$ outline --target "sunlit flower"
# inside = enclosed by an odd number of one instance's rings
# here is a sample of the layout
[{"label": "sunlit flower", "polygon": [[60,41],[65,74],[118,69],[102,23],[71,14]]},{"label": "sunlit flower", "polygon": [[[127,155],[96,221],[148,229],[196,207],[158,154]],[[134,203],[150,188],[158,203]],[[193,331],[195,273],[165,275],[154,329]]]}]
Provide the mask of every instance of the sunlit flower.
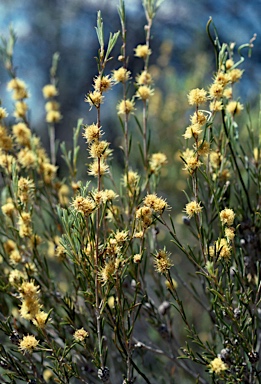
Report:
[{"label": "sunlit flower", "polygon": [[110,89],[112,85],[112,81],[110,77],[108,75],[106,76],[99,76],[94,79],[94,87],[95,91],[101,92],[102,93],[109,90]]},{"label": "sunlit flower", "polygon": [[8,114],[5,108],[1,107],[0,108],[0,120],[5,118],[9,115]]},{"label": "sunlit flower", "polygon": [[12,216],[13,212],[15,211],[15,207],[13,203],[11,202],[7,202],[6,204],[2,205],[1,209],[3,213],[4,214],[8,216]]},{"label": "sunlit flower", "polygon": [[210,362],[209,367],[211,373],[214,373],[219,374],[228,369],[228,366],[224,363],[220,357],[216,357],[215,359]]},{"label": "sunlit flower", "polygon": [[55,85],[51,84],[48,84],[44,86],[42,90],[44,98],[46,99],[51,98],[58,95],[58,91]]},{"label": "sunlit flower", "polygon": [[152,82],[152,78],[151,74],[144,70],[144,71],[140,72],[142,73],[140,74],[136,77],[136,81],[137,85],[150,85]]},{"label": "sunlit flower", "polygon": [[38,299],[34,297],[30,298],[26,298],[26,299],[22,301],[22,304],[20,309],[20,313],[21,317],[27,320],[31,320],[35,318],[36,314],[40,312],[41,306]]},{"label": "sunlit flower", "polygon": [[135,254],[133,257],[133,262],[136,263],[140,263],[142,258],[142,255],[140,254]]},{"label": "sunlit flower", "polygon": [[32,321],[34,325],[41,329],[43,329],[45,328],[48,317],[48,313],[47,313],[43,311],[39,311],[35,316],[33,320]]},{"label": "sunlit flower", "polygon": [[51,110],[47,112],[46,117],[46,122],[51,123],[57,123],[62,119],[62,115],[61,115],[60,111],[56,110]]},{"label": "sunlit flower", "polygon": [[72,204],[71,204],[75,211],[80,212],[82,215],[87,216],[91,214],[94,210],[96,207],[96,206],[93,200],[87,197],[86,198],[82,196],[77,196],[77,197],[73,199]]},{"label": "sunlit flower", "polygon": [[205,124],[207,122],[207,118],[205,114],[203,112],[199,111],[195,112],[194,113],[190,118],[191,123],[192,125],[197,124],[201,125],[201,126]]},{"label": "sunlit flower", "polygon": [[159,171],[163,165],[167,164],[167,158],[165,154],[160,152],[152,154],[149,160],[149,162],[150,168],[152,173],[156,173],[159,172]]},{"label": "sunlit flower", "polygon": [[15,139],[20,145],[24,145],[28,146],[30,143],[31,134],[31,130],[29,129],[25,123],[21,122],[20,123],[13,125],[12,130],[15,137]]},{"label": "sunlit flower", "polygon": [[228,208],[226,208],[220,212],[220,219],[223,225],[225,224],[229,226],[233,225],[234,220],[235,218],[235,214],[233,210]]},{"label": "sunlit flower", "polygon": [[202,132],[201,125],[198,123],[194,123],[196,124],[191,125],[186,128],[185,134],[183,134],[184,138],[187,139],[194,137],[196,137]]},{"label": "sunlit flower", "polygon": [[145,60],[150,54],[151,56],[151,49],[146,45],[139,45],[134,49],[135,53],[135,56],[142,58]]},{"label": "sunlit flower", "polygon": [[154,256],[154,262],[155,268],[157,272],[162,274],[167,272],[173,265],[173,264],[170,259],[170,253],[166,252],[165,248],[164,250],[160,249]]},{"label": "sunlit flower", "polygon": [[213,100],[215,101],[210,102],[210,107],[209,105],[210,111],[215,112],[221,111],[223,108],[223,106],[222,101],[218,100]]},{"label": "sunlit flower", "polygon": [[110,261],[106,263],[104,267],[100,269],[98,276],[99,276],[99,279],[102,283],[104,285],[113,279],[114,274],[115,270],[115,262],[111,260]]},{"label": "sunlit flower", "polygon": [[134,101],[127,99],[125,100],[121,100],[118,104],[117,106],[118,114],[123,115],[125,114],[128,115],[134,112],[135,108],[135,106]]},{"label": "sunlit flower", "polygon": [[154,92],[155,91],[146,85],[140,85],[136,92],[137,99],[138,98],[144,101],[148,100],[154,93]]},{"label": "sunlit flower", "polygon": [[224,88],[223,84],[219,83],[213,83],[210,88],[209,90],[209,94],[211,98],[218,99],[222,97]]},{"label": "sunlit flower", "polygon": [[99,140],[102,134],[101,128],[96,124],[92,123],[94,124],[89,125],[84,127],[84,131],[83,136],[87,141],[87,142],[91,143],[90,142]]},{"label": "sunlit flower", "polygon": [[187,203],[185,209],[185,211],[189,218],[191,218],[193,215],[198,214],[202,211],[203,207],[199,203],[195,201],[190,201],[192,202]]},{"label": "sunlit flower", "polygon": [[28,105],[23,101],[17,101],[15,104],[15,108],[14,115],[17,119],[20,118],[24,118],[26,115],[28,109]]},{"label": "sunlit flower", "polygon": [[220,257],[225,259],[229,259],[231,255],[231,248],[226,239],[224,238],[220,238],[222,239],[218,239],[215,243],[216,247],[216,251],[219,256]]},{"label": "sunlit flower", "polygon": [[79,342],[81,342],[85,340],[89,335],[87,331],[82,328],[77,330],[76,330],[74,334],[74,339]]},{"label": "sunlit flower", "polygon": [[226,109],[226,111],[232,114],[233,115],[238,114],[243,110],[244,106],[240,103],[236,101],[231,101],[227,104]]},{"label": "sunlit flower", "polygon": [[168,208],[169,208],[167,202],[163,199],[156,196],[158,195],[154,194],[148,194],[144,199],[143,201],[145,206],[146,206],[152,209],[156,212],[159,213],[163,213],[164,210]]},{"label": "sunlit flower", "polygon": [[91,158],[100,158],[103,156],[104,156],[106,150],[109,145],[110,144],[106,141],[96,141],[92,143],[89,149],[89,153]]},{"label": "sunlit flower", "polygon": [[39,286],[37,286],[35,285],[33,280],[29,282],[27,281],[23,282],[19,288],[20,297],[24,299],[28,299],[37,298],[37,297],[39,293]]},{"label": "sunlit flower", "polygon": [[191,90],[188,95],[188,101],[190,105],[199,105],[205,103],[207,100],[207,92],[203,89],[196,88],[196,89]]},{"label": "sunlit flower", "polygon": [[113,79],[115,83],[123,83],[127,82],[130,78],[130,71],[123,67],[120,68],[116,70],[113,70]]},{"label": "sunlit flower", "polygon": [[94,92],[91,92],[87,94],[84,101],[89,103],[91,107],[94,106],[97,108],[99,108],[99,107],[103,102],[104,97],[100,91],[95,90]]},{"label": "sunlit flower", "polygon": [[36,336],[30,335],[26,335],[28,336],[24,336],[22,340],[20,340],[19,347],[24,353],[27,352],[32,353],[34,349],[38,346],[39,342],[35,337]]},{"label": "sunlit flower", "polygon": [[89,165],[89,169],[88,174],[94,176],[94,177],[98,177],[99,174],[101,176],[107,173],[109,169],[109,167],[105,162],[103,159],[96,159]]},{"label": "sunlit flower", "polygon": [[240,80],[242,76],[244,71],[237,68],[235,68],[229,71],[229,77],[231,82],[234,83]]}]

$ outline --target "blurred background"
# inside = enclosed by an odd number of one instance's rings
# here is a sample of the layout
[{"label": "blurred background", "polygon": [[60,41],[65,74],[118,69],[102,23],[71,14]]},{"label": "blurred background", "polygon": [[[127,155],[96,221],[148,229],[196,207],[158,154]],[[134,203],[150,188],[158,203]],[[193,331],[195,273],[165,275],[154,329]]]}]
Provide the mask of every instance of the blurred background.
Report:
[{"label": "blurred background", "polygon": [[[249,41],[255,32],[257,36],[252,56],[249,60],[245,49],[246,60],[241,67],[245,69],[244,77],[237,89],[243,103],[247,101],[253,108],[259,101],[261,62],[260,30],[261,0],[229,2],[225,0],[214,1],[204,0],[164,0],[154,21],[151,44],[153,52],[150,59],[150,69],[154,78],[155,93],[151,101],[150,111],[152,132],[152,146],[155,151],[163,151],[167,154],[169,164],[163,178],[162,188],[173,200],[179,192],[186,187],[177,166],[178,152],[183,146],[182,134],[189,121],[187,94],[193,87],[204,87],[210,83],[215,67],[214,51],[206,32],[206,23],[212,16],[221,42],[236,42],[236,47]],[[27,82],[30,92],[29,105],[31,109],[29,119],[33,130],[39,134],[48,150],[48,138],[42,88],[48,81],[53,52],[59,52],[60,58],[58,71],[59,83],[59,99],[63,118],[56,128],[56,138],[60,141],[66,141],[69,147],[72,140],[72,129],[77,123],[77,119],[82,117],[85,123],[92,123],[95,119],[95,111],[89,112],[89,106],[84,101],[84,96],[92,87],[92,79],[97,73],[95,57],[97,55],[98,43],[95,30],[97,11],[101,10],[104,21],[105,37],[121,28],[117,12],[118,0],[29,0],[22,2],[18,0],[5,0],[0,3],[0,20],[1,34],[7,38],[9,25],[12,25],[18,36],[15,52],[14,63],[17,69],[17,76]],[[146,22],[141,0],[125,0],[127,19],[127,52],[133,80],[142,67],[142,61],[133,55],[135,47],[145,41],[144,26]],[[121,143],[121,131],[115,108],[122,91],[118,85],[106,97],[106,102],[102,112],[102,124],[108,140],[116,149]],[[0,96],[3,106],[7,108],[12,122],[12,102],[10,96],[6,90],[7,74],[1,62],[0,71]],[[107,73],[113,68],[121,66],[117,58],[120,52],[120,39],[112,54],[115,58],[108,64]],[[114,156],[116,163],[121,164],[121,154],[115,149]],[[82,156],[86,159],[85,145],[82,139]],[[134,156],[133,162],[138,165],[140,160]],[[80,176],[87,176],[84,167]],[[161,142],[161,148],[154,147],[157,142]],[[173,194],[173,179],[177,191]],[[63,166],[59,172],[63,174]]]}]

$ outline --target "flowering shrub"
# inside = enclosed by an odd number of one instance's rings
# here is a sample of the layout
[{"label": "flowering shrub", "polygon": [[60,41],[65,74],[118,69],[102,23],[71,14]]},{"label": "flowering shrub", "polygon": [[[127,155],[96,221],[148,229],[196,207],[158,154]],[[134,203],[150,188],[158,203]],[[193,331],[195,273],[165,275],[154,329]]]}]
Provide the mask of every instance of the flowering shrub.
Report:
[{"label": "flowering shrub", "polygon": [[[234,51],[234,45],[221,44],[210,19],[207,29],[217,58],[212,82],[208,89],[196,88],[188,91],[188,108],[192,108],[190,122],[184,131],[180,155],[188,181],[187,203],[185,207],[176,205],[174,212],[159,191],[161,172],[167,163],[167,156],[161,152],[152,153],[148,108],[155,93],[149,62],[152,51],[150,44],[151,29],[160,1],[142,0],[147,21],[144,41],[134,49],[135,57],[143,62],[143,70],[137,75],[130,73],[126,51],[127,37],[124,1],[118,7],[122,30],[110,35],[108,43],[104,41],[102,16],[98,11],[96,32],[98,37],[97,75],[93,80],[93,89],[86,93],[85,102],[96,111],[96,121],[86,123],[80,119],[73,133],[73,146],[68,152],[65,143],[61,144],[62,155],[68,169],[68,176],[61,180],[57,174],[55,138],[55,127],[62,118],[58,101],[59,94],[57,79],[58,55],[54,54],[49,83],[43,87],[50,144],[50,157],[29,125],[27,100],[29,93],[26,84],[18,78],[13,62],[14,34],[12,30],[9,39],[2,41],[1,54],[11,78],[7,86],[14,100],[14,123],[8,123],[6,108],[0,107],[1,227],[1,315],[0,378],[4,383],[134,383],[168,383],[177,381],[203,383],[257,383],[261,381],[259,357],[260,339],[260,298],[261,286],[259,262],[260,246],[260,191],[261,185],[259,132],[250,123],[246,142],[242,143],[238,117],[245,109],[235,95],[236,84],[242,77],[243,48],[252,48],[254,39],[239,48],[239,58]],[[102,112],[108,91],[115,86],[122,87],[122,96],[115,108],[122,130],[123,167],[121,180],[115,180],[112,149],[106,138],[106,127],[102,127]],[[87,182],[77,179],[80,134],[86,141],[88,156]],[[132,136],[133,122],[138,126],[141,167],[132,166]],[[122,43],[117,69],[107,73],[107,65],[116,42],[121,37]],[[193,283],[188,275],[181,276],[175,262],[183,254],[189,262]],[[184,211],[183,228],[176,225],[176,213]],[[193,307],[201,315],[200,321],[193,316]],[[131,82],[135,88],[135,94],[129,94]]]}]

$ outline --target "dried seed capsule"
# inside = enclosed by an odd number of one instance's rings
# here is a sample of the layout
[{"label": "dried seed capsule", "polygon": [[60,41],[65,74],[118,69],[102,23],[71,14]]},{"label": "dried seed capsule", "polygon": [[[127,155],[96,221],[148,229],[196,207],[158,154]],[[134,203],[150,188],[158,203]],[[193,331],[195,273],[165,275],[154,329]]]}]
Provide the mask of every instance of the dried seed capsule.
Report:
[{"label": "dried seed capsule", "polygon": [[98,371],[98,376],[101,381],[104,382],[108,381],[110,377],[110,372],[108,367],[103,367],[105,368],[100,368]]}]

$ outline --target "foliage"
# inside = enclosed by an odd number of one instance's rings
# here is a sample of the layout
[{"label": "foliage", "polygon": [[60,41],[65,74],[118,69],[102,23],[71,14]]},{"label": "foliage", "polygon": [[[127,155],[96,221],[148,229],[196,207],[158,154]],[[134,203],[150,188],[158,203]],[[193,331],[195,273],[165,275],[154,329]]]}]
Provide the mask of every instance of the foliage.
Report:
[{"label": "foliage", "polygon": [[[260,339],[260,297],[261,285],[259,261],[260,243],[260,217],[261,159],[259,126],[254,127],[250,118],[247,141],[241,141],[240,115],[244,107],[236,97],[234,88],[244,73],[238,66],[243,62],[243,49],[252,49],[254,38],[238,49],[239,59],[232,44],[221,44],[212,20],[208,21],[207,30],[215,52],[216,66],[209,89],[195,88],[188,93],[188,104],[192,109],[190,122],[183,135],[180,155],[187,178],[187,205],[174,208],[184,213],[182,229],[177,224],[177,220],[165,198],[159,197],[160,179],[168,160],[153,141],[150,124],[157,116],[152,108],[155,89],[149,63],[151,53],[151,31],[160,1],[152,0],[142,1],[146,18],[144,43],[135,47],[135,55],[143,64],[142,71],[135,76],[128,70],[126,18],[125,5],[121,0],[118,9],[122,30],[111,34],[106,45],[101,13],[98,12],[96,29],[99,45],[97,56],[97,75],[93,80],[93,89],[86,94],[85,102],[96,111],[96,122],[85,124],[81,118],[73,132],[72,148],[67,150],[65,143],[61,144],[62,157],[68,169],[67,177],[60,180],[57,173],[55,131],[62,118],[58,101],[58,74],[59,55],[54,53],[49,82],[43,88],[50,141],[50,158],[29,125],[27,99],[29,95],[26,84],[18,77],[13,63],[14,31],[10,31],[10,41],[2,39],[1,54],[11,79],[8,84],[14,101],[14,124],[8,123],[6,110],[1,107],[0,163],[2,179],[1,208],[1,311],[0,326],[2,341],[0,352],[0,377],[4,383],[85,383],[112,382],[129,384],[134,382],[145,383],[193,382],[200,383],[257,383],[261,381],[259,357]],[[103,135],[102,120],[107,95],[116,84],[122,88],[122,97],[116,107],[122,132],[123,167],[120,181],[115,177],[112,150]],[[89,160],[87,182],[78,179],[79,153],[79,137],[81,132],[86,142]],[[120,67],[107,74],[107,63],[112,60],[111,54],[120,35],[122,42],[119,58]],[[181,255],[186,257],[191,273],[181,275],[176,262]],[[140,156],[140,165],[133,164],[138,152]],[[191,236],[179,235],[186,229]]]}]

